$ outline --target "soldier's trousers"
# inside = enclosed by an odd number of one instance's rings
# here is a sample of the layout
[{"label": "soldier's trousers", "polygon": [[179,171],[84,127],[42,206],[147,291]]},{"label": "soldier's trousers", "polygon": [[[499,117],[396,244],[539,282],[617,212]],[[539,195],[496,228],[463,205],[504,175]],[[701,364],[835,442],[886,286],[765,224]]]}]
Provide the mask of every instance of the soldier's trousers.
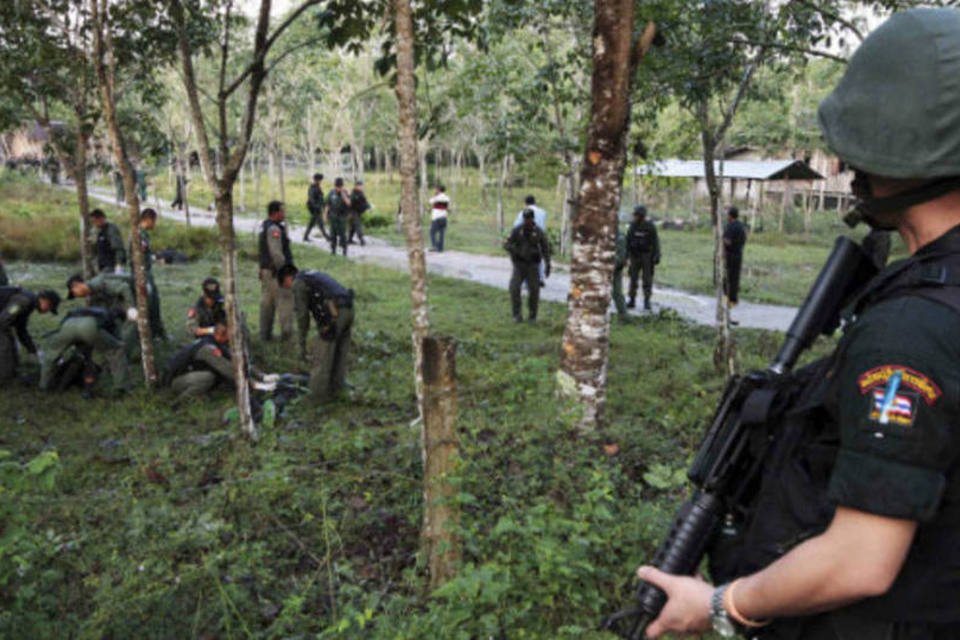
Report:
[{"label": "soldier's trousers", "polygon": [[148,296],[147,304],[148,310],[148,317],[151,331],[153,338],[161,338],[166,336],[165,328],[162,319],[159,292],[153,277],[152,272],[148,272],[147,276]]},{"label": "soldier's trousers", "polygon": [[319,228],[324,238],[330,238],[324,224],[322,212],[323,211],[316,213],[311,212],[311,216],[303,237],[304,241],[308,240],[309,234],[315,226]]},{"label": "soldier's trousers", "polygon": [[960,624],[955,623],[943,625],[881,621],[859,615],[855,615],[843,610],[839,610],[805,618],[776,620],[772,625],[757,630],[755,637],[759,640],[954,640],[960,637]]},{"label": "soldier's trousers", "polygon": [[537,317],[540,289],[539,262],[525,262],[513,261],[513,271],[509,286],[513,319],[522,318],[522,306],[521,291],[523,283],[526,282],[529,294],[528,304],[529,308],[529,318],[534,321]]},{"label": "soldier's trousers", "polygon": [[726,256],[726,292],[729,301],[734,304],[738,302],[740,283],[740,276],[742,264],[742,254],[733,253],[735,254],[728,253]]},{"label": "soldier's trousers", "polygon": [[331,215],[329,219],[330,227],[330,233],[331,253],[335,255],[338,244],[341,246],[343,255],[347,255],[347,246],[348,242],[347,231],[347,216]]},{"label": "soldier's trousers", "polygon": [[0,383],[5,383],[14,379],[16,375],[18,364],[18,354],[16,342],[12,333],[6,330],[0,330]]},{"label": "soldier's trousers", "polygon": [[174,377],[171,382],[171,388],[174,393],[181,397],[192,397],[204,395],[212,389],[217,384],[217,375],[210,371],[191,371]]},{"label": "soldier's trousers", "polygon": [[71,346],[105,353],[110,368],[114,389],[124,389],[127,385],[127,363],[124,351],[124,343],[116,336],[105,329],[99,327],[95,317],[76,317],[65,320],[55,334],[50,337],[46,343],[44,359],[41,366],[41,389],[47,389],[53,374],[54,362]]},{"label": "soldier's trousers", "polygon": [[260,313],[260,336],[263,341],[272,340],[274,316],[278,316],[281,340],[287,341],[293,334],[293,296],[291,290],[280,287],[272,269],[260,269],[261,290]]},{"label": "soldier's trousers", "polygon": [[350,216],[350,220],[349,241],[352,242],[355,234],[358,238],[361,246],[365,245],[363,231],[362,214],[354,212],[352,212]]},{"label": "soldier's trousers", "polygon": [[616,266],[613,272],[612,295],[612,299],[618,314],[622,317],[627,315],[627,311],[625,301],[623,287],[623,277],[624,265]]},{"label": "soldier's trousers", "polygon": [[638,288],[638,281],[642,273],[642,288],[645,301],[649,299],[652,293],[653,280],[654,276],[654,261],[652,252],[645,252],[647,253],[634,254],[629,257],[629,296],[630,300],[635,300]]},{"label": "soldier's trousers", "polygon": [[333,328],[333,334],[327,338],[319,337],[315,348],[308,386],[311,398],[317,401],[325,401],[331,398],[342,389],[345,383],[347,362],[349,351],[352,324],[354,319],[354,309],[350,307],[340,307]]}]

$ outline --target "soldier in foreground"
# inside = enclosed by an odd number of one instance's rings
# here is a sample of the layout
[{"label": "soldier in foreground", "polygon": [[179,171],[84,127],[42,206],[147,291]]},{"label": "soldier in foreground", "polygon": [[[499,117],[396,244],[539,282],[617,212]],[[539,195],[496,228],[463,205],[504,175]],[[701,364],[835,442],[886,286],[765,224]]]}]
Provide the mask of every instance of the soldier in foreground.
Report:
[{"label": "soldier in foreground", "polygon": [[629,299],[627,303],[627,308],[635,308],[638,288],[638,282],[642,273],[643,305],[644,310],[651,310],[651,298],[655,266],[660,263],[660,245],[657,230],[653,222],[647,220],[647,211],[645,206],[639,204],[634,210],[634,219],[628,228],[626,236],[626,247],[629,257]]},{"label": "soldier in foreground", "polygon": [[95,209],[90,213],[90,218],[97,230],[96,239],[98,273],[121,273],[126,263],[126,253],[119,228],[113,223],[107,221],[105,213],[100,209]]},{"label": "soldier in foreground", "polygon": [[292,289],[298,328],[298,341],[300,358],[305,360],[307,356],[306,347],[311,315],[316,323],[318,335],[312,358],[309,385],[311,399],[322,402],[333,398],[345,385],[346,371],[354,313],[353,290],[344,287],[329,275],[318,271],[298,272],[293,266],[283,268],[277,276],[283,289]]},{"label": "soldier in foreground", "polygon": [[521,288],[526,281],[528,291],[529,321],[535,323],[538,313],[539,294],[541,285],[539,271],[541,260],[545,264],[544,277],[548,279],[551,269],[549,244],[545,234],[535,223],[535,212],[531,209],[525,209],[522,215],[524,221],[521,226],[514,228],[503,246],[512,259],[513,271],[509,286],[512,314],[514,322],[523,322],[522,311]]},{"label": "soldier in foreground", "polygon": [[286,341],[293,335],[293,301],[289,291],[282,290],[277,283],[277,274],[283,266],[294,264],[285,222],[285,209],[283,203],[276,201],[268,203],[268,218],[262,224],[258,239],[259,251],[259,277],[261,285],[260,318],[260,339],[267,342],[272,340],[274,316],[278,316],[280,326],[281,340]]},{"label": "soldier in foreground", "polygon": [[0,286],[0,383],[7,383],[15,378],[19,361],[14,332],[21,345],[28,353],[38,355],[38,350],[28,330],[28,322],[32,312],[57,314],[60,301],[59,295],[51,290],[43,290],[36,294],[20,287]]},{"label": "soldier in foreground", "polygon": [[763,475],[756,513],[729,546],[711,553],[711,563],[734,579],[715,587],[699,578],[671,575],[643,566],[638,575],[667,593],[668,603],[646,632],[651,639],[668,632],[703,632],[712,625],[722,636],[741,634],[764,639],[842,640],[943,640],[960,638],[960,429],[960,343],[956,339],[960,302],[960,86],[960,9],[915,9],[896,14],[867,37],[850,61],[840,83],[818,108],[826,144],[855,170],[854,191],[860,199],[859,213],[873,228],[897,230],[911,256],[884,269],[855,297],[841,343],[801,387],[803,410],[779,427],[776,469]]}]

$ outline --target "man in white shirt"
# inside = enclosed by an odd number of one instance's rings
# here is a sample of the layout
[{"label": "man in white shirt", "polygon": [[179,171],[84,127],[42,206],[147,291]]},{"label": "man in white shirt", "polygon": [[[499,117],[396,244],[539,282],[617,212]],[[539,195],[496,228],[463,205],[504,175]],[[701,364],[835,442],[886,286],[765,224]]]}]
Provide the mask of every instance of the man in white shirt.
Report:
[{"label": "man in white shirt", "polygon": [[450,203],[450,199],[445,192],[445,187],[442,185],[438,185],[434,196],[430,199],[431,211],[431,217],[430,238],[432,247],[431,251],[442,252],[443,248],[445,232]]}]

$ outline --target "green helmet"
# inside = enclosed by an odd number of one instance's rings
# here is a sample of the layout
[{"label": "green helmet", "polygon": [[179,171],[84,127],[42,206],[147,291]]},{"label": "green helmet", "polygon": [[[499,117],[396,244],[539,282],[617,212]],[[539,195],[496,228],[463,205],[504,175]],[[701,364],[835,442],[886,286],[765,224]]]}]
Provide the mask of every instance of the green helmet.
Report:
[{"label": "green helmet", "polygon": [[819,120],[828,146],[842,159],[855,168],[871,174],[895,178],[919,178],[934,179],[960,175],[960,9],[919,8],[895,14],[867,38],[852,57],[841,82],[819,106]]}]

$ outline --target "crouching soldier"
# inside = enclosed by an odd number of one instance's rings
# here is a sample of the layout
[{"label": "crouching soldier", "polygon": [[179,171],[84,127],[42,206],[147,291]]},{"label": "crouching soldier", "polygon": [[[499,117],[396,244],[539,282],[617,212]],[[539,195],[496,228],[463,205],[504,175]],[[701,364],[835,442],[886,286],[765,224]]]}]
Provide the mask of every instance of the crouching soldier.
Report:
[{"label": "crouching soldier", "polygon": [[219,382],[224,381],[233,385],[236,379],[229,348],[229,334],[225,320],[220,320],[214,325],[212,333],[205,335],[179,350],[170,358],[163,373],[162,384],[170,387],[179,396],[197,396],[204,395],[214,388]]},{"label": "crouching soldier", "polygon": [[329,275],[316,271],[298,272],[295,266],[287,265],[278,272],[278,280],[281,287],[293,290],[294,314],[297,322],[299,354],[302,359],[307,359],[306,342],[312,316],[316,323],[319,336],[312,358],[309,385],[311,399],[322,401],[330,399],[344,387],[352,324],[354,319],[353,290],[345,288]]},{"label": "crouching soldier", "polygon": [[194,305],[188,309],[186,327],[188,335],[195,338],[199,338],[213,334],[215,326],[218,322],[226,324],[226,314],[218,280],[212,277],[207,277],[202,284],[202,293]]},{"label": "crouching soldier", "polygon": [[4,286],[0,288],[0,382],[8,382],[16,376],[19,361],[14,332],[22,347],[32,354],[39,353],[27,329],[30,314],[35,310],[41,313],[49,312],[56,315],[60,300],[57,293],[48,289],[36,294],[20,287]]},{"label": "crouching soldier", "polygon": [[78,274],[70,277],[66,284],[68,294],[66,299],[86,298],[88,306],[106,309],[119,319],[119,335],[128,358],[134,359],[139,349],[138,332],[136,321],[137,315],[133,279],[129,274],[103,273],[88,280]]},{"label": "crouching soldier", "polygon": [[94,352],[101,352],[105,354],[109,365],[115,392],[125,392],[127,381],[127,368],[123,345],[117,327],[120,319],[114,311],[97,307],[88,307],[72,311],[65,316],[58,329],[47,337],[41,363],[40,389],[46,391],[66,388],[72,383],[77,372],[81,372],[84,396],[89,396],[96,381],[96,369],[92,357]]}]

